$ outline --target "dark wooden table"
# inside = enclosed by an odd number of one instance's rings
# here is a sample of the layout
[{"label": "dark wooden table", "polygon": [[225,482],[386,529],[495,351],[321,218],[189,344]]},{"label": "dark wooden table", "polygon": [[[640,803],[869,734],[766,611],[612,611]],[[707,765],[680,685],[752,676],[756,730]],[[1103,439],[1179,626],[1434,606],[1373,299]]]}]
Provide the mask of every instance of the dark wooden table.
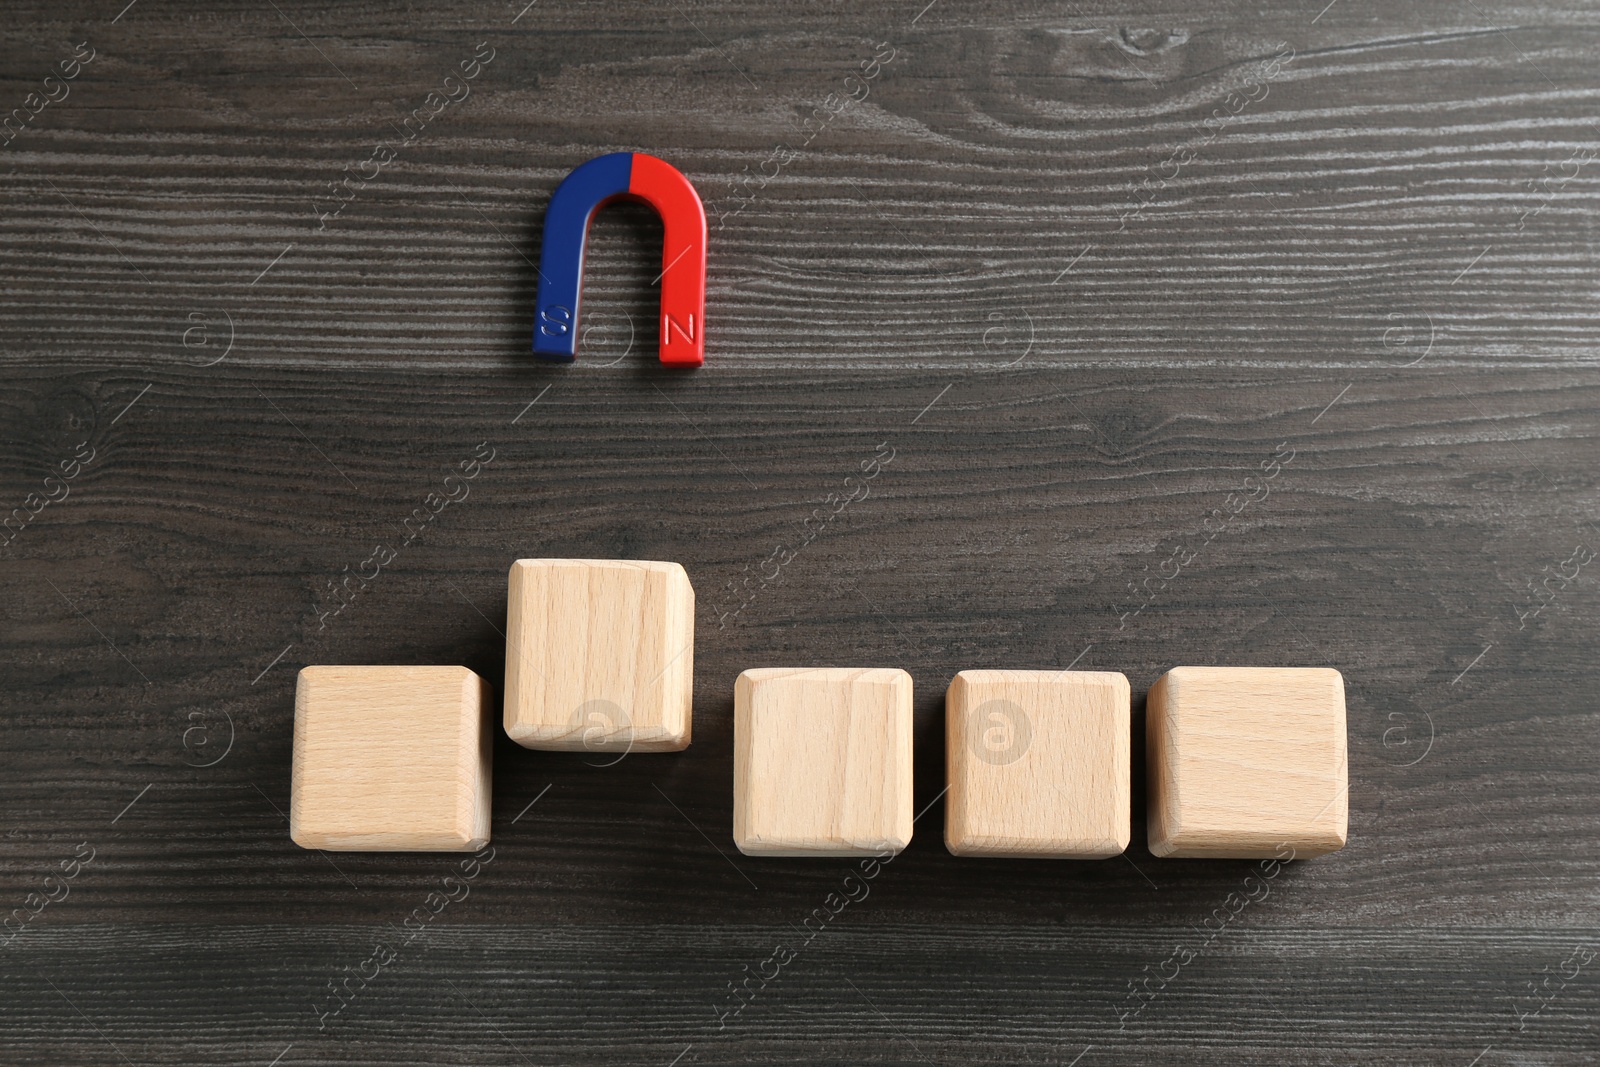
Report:
[{"label": "dark wooden table", "polygon": [[[0,482],[7,508],[0,862],[11,925],[0,959],[0,1063],[23,1064],[1117,1063],[1549,1065],[1600,1061],[1600,720],[1596,713],[1600,386],[1596,289],[1600,21],[1589,3],[1046,5],[913,0],[793,9],[753,3],[403,5],[70,0],[6,8],[1,136]],[[1142,739],[1144,691],[1174,664],[1335,665],[1349,690],[1351,843],[1339,854],[1289,866],[1264,897],[1234,909],[1251,863],[1155,860],[1144,847],[1141,771],[1130,852],[1100,863],[960,861],[941,845],[942,691],[959,668],[1069,666],[1126,672]],[[461,663],[499,680],[508,564],[535,555],[681,560],[699,591],[694,747],[615,763],[496,744],[493,858],[432,915],[458,856],[307,853],[286,832],[294,675],[308,663]],[[743,858],[731,845],[731,682],[747,666],[901,665],[916,678],[918,831],[914,843],[736,1016],[729,992],[839,886],[849,863]],[[591,238],[585,349],[575,366],[541,365],[527,353],[542,210],[561,175],[593,154],[656,152],[691,175],[713,216],[706,367],[674,374],[655,362],[659,226],[643,208],[609,210]],[[894,461],[781,570],[770,561],[880,445]],[[401,522],[483,441],[496,455],[462,500],[408,541]],[[379,544],[398,558],[338,615],[327,591]]]}]

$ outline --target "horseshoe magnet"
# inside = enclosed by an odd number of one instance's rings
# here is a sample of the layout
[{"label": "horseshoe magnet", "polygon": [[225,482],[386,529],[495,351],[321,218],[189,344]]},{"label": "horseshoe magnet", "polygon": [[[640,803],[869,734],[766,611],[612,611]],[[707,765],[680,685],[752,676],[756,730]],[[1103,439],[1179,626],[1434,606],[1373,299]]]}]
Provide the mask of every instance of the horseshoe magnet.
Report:
[{"label": "horseshoe magnet", "polygon": [[586,241],[590,223],[599,208],[618,200],[640,201],[653,207],[663,222],[659,357],[662,364],[672,366],[703,365],[707,243],[707,224],[701,200],[689,180],[671,164],[648,154],[622,152],[597,157],[575,168],[557,187],[547,208],[539,271],[533,351],[541,359],[560,362],[574,361]]}]

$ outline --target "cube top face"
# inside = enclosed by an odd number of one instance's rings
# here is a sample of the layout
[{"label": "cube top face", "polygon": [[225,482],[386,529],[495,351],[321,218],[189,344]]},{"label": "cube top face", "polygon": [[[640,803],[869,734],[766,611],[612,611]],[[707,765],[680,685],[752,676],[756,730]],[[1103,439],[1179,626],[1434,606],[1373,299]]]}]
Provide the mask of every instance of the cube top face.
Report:
[{"label": "cube top face", "polygon": [[686,748],[691,738],[694,617],[695,596],[685,570],[677,563],[609,560],[531,559],[515,561],[510,571],[509,586],[504,727],[510,737],[528,748],[571,751],[671,751]]},{"label": "cube top face", "polygon": [[1167,672],[1150,691],[1148,704],[1149,848],[1156,856],[1258,858],[1305,858],[1337,850],[1346,842],[1348,819],[1346,718],[1343,679],[1338,671],[1326,668],[1222,668],[1180,667]]},{"label": "cube top face", "polygon": [[911,675],[898,669],[774,668],[743,671],[735,685],[735,748],[734,839],[741,852],[750,855],[801,856],[846,856],[897,852],[910,842],[913,818],[913,689]]},{"label": "cube top face", "polygon": [[291,838],[302,847],[345,851],[473,851],[490,840],[491,734],[484,719],[489,699],[487,682],[461,666],[310,666],[301,670],[297,685],[290,814]]},{"label": "cube top face", "polygon": [[979,670],[958,673],[946,695],[946,764],[950,786],[946,799],[946,846],[955,856],[1102,858],[1121,854],[1129,844],[1131,815],[1130,758],[1130,686],[1124,674],[1107,672]]}]

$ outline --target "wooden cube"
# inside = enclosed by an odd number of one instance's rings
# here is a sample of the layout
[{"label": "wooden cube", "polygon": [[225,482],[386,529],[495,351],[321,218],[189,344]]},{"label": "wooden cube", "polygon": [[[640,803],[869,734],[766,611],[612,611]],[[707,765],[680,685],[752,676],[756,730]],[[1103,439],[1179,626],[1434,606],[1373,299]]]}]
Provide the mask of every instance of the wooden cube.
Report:
[{"label": "wooden cube", "polygon": [[912,835],[913,735],[912,678],[899,669],[810,669],[772,668],[743,671],[735,685],[734,798],[734,839],[740,851],[748,855],[805,856],[843,856],[897,852],[908,844]]},{"label": "wooden cube", "polygon": [[551,750],[674,751],[689,746],[691,734],[695,591],[679,563],[612,560],[527,559],[516,561],[510,570],[504,720],[507,735],[528,748]]},{"label": "wooden cube", "polygon": [[1131,815],[1130,760],[1131,731],[1129,682],[1121,673],[1011,670],[972,670],[958,673],[946,695],[946,847],[957,856],[1099,858],[1120,855],[1129,844]]},{"label": "wooden cube", "polygon": [[1149,690],[1147,727],[1149,851],[1160,857],[1284,858],[1290,850],[1296,859],[1335,851],[1346,843],[1348,821],[1346,716],[1342,675],[1329,668],[1248,668],[1176,667]]},{"label": "wooden cube", "polygon": [[474,851],[490,840],[491,764],[492,731],[485,719],[491,702],[489,686],[480,676],[462,666],[308,666],[299,673],[296,698],[290,813],[291,840],[305,848],[354,851]]}]

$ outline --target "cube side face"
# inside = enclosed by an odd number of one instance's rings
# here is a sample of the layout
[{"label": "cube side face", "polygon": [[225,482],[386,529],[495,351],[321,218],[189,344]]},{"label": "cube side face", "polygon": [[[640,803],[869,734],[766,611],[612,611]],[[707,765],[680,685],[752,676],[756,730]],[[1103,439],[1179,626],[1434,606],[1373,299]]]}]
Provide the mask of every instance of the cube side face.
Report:
[{"label": "cube side face", "polygon": [[948,782],[945,845],[955,856],[1102,859],[1126,850],[1131,829],[1131,693],[1126,677],[1116,672],[962,671],[952,682],[946,699],[946,746]]},{"label": "cube side face", "polygon": [[472,851],[489,841],[491,768],[486,723],[488,684],[464,667],[313,666],[304,669],[298,679],[290,808],[291,838],[302,847],[347,851]]},{"label": "cube side face", "polygon": [[1158,856],[1226,858],[1307,858],[1337,850],[1347,839],[1348,820],[1346,715],[1342,675],[1328,668],[1174,668],[1150,691],[1151,851]]},{"label": "cube side face", "polygon": [[753,682],[750,670],[740,673],[735,683],[733,833],[737,848],[749,854],[747,844],[755,841],[756,835],[752,827],[752,790],[751,767],[753,748]]},{"label": "cube side face", "polygon": [[509,574],[506,680],[504,723],[507,734],[527,748],[564,751],[675,751],[687,747],[691,739],[694,618],[694,592],[685,570],[677,563],[599,560],[518,560]]},{"label": "cube side face", "polygon": [[472,786],[460,797],[464,816],[470,827],[469,836],[462,846],[463,850],[477,850],[488,844],[491,838],[494,724],[492,720],[493,704],[493,690],[488,681],[468,670],[463,682],[462,700],[469,716],[476,707],[477,737],[464,736],[461,754],[464,777]]},{"label": "cube side face", "polygon": [[912,681],[905,671],[877,669],[772,669],[744,671],[735,685],[735,768],[734,835],[737,847],[747,855],[804,856],[848,856],[900,851],[909,843],[912,831]]},{"label": "cube side face", "polygon": [[1156,857],[1165,857],[1173,855],[1175,841],[1181,834],[1180,810],[1175,785],[1169,771],[1177,763],[1171,747],[1171,735],[1168,723],[1168,675],[1162,675],[1147,693],[1146,730],[1147,794],[1147,848]]}]

